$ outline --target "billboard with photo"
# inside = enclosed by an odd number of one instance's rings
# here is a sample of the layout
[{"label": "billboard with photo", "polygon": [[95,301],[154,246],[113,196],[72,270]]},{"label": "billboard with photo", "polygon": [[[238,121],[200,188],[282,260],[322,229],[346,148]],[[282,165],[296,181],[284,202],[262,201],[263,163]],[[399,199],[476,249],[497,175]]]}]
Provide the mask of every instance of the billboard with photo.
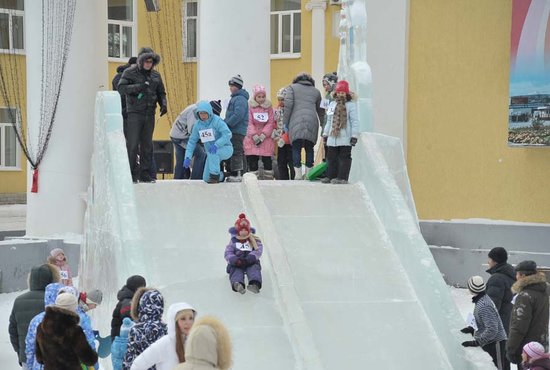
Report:
[{"label": "billboard with photo", "polygon": [[550,146],[550,5],[550,1],[544,0],[513,0],[511,40],[510,87],[508,144],[512,146]]}]

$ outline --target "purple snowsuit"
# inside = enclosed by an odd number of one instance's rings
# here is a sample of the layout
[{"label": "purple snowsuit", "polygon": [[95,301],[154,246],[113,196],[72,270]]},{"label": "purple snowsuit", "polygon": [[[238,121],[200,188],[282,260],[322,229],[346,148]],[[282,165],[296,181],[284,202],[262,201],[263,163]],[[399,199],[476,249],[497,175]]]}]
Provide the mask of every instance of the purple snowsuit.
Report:
[{"label": "purple snowsuit", "polygon": [[[232,227],[228,230],[231,235],[231,239],[225,250],[224,257],[228,263],[226,271],[229,273],[229,278],[232,288],[234,283],[241,283],[244,287],[244,275],[247,274],[249,284],[256,283],[260,289],[262,287],[262,281],[260,260],[263,250],[263,245],[260,239],[254,236],[258,249],[254,250],[250,244],[251,243],[243,243],[236,238],[236,229]],[[251,228],[252,235],[255,231],[254,228]]]}]

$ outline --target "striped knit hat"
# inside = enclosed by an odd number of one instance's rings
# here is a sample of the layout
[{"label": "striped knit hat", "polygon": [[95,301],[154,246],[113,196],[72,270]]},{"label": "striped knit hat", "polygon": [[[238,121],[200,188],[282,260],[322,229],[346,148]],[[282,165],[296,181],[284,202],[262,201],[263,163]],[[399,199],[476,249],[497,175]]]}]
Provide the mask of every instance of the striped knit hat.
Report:
[{"label": "striped knit hat", "polygon": [[243,80],[240,74],[236,74],[238,75],[232,77],[229,81],[228,84],[231,86],[237,86],[240,90],[243,86]]},{"label": "striped knit hat", "polygon": [[528,355],[530,359],[535,360],[542,358],[546,356],[545,350],[542,344],[533,341],[526,344],[523,348],[523,352]]},{"label": "striped knit hat", "polygon": [[468,283],[468,289],[473,293],[477,294],[483,292],[485,289],[485,284],[482,277],[480,276],[473,276],[469,278]]}]

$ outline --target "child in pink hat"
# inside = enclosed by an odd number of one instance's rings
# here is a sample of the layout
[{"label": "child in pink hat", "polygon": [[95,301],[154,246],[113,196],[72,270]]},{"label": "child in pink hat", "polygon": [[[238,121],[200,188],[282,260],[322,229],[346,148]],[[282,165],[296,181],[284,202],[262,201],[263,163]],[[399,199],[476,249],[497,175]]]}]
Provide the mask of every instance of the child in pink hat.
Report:
[{"label": "child in pink hat", "polygon": [[549,354],[546,353],[543,345],[537,342],[529,342],[523,347],[522,358],[522,366],[524,370],[528,369],[531,370],[550,370],[550,361]]},{"label": "child in pink hat", "polygon": [[243,142],[245,154],[250,172],[258,174],[258,164],[261,157],[264,170],[262,176],[257,176],[262,179],[273,179],[272,157],[274,154],[275,144],[272,137],[272,133],[275,127],[274,112],[270,100],[266,98],[266,90],[264,86],[256,84],[253,88],[253,97],[249,104],[249,115],[247,133]]},{"label": "child in pink hat", "polygon": [[52,264],[52,265],[56,266],[60,273],[61,279],[61,283],[68,286],[73,286],[72,278],[72,274],[66,257],[62,248],[56,248],[50,251],[50,255],[48,258],[48,263]]}]

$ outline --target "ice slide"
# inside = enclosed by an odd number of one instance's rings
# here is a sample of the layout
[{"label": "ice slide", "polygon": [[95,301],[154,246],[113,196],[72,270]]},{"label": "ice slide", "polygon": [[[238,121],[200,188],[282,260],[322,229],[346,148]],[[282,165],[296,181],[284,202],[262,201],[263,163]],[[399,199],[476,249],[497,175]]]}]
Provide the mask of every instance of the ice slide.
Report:
[{"label": "ice slide", "polygon": [[[234,369],[313,369],[366,369],[382,367],[389,369],[472,369],[493,368],[482,350],[465,351],[459,344],[466,338],[459,331],[463,322],[419,230],[400,144],[397,139],[381,135],[364,133],[353,152],[352,185],[340,186],[302,181],[258,181],[248,174],[242,184],[209,185],[201,181],[159,181],[155,184],[132,185],[127,162],[117,93],[98,93],[94,150],[92,161],[93,180],[88,194],[87,227],[81,262],[80,280],[83,288],[98,287],[109,293],[109,298],[95,314],[103,332],[107,330],[116,292],[130,274],[143,273],[150,284],[162,290],[167,305],[182,300],[194,304],[200,315],[211,314],[218,316],[229,327],[234,347]],[[264,241],[265,248],[262,262],[264,285],[260,293],[240,295],[231,291],[222,255],[229,238],[227,231],[240,212],[245,212]]]}]

